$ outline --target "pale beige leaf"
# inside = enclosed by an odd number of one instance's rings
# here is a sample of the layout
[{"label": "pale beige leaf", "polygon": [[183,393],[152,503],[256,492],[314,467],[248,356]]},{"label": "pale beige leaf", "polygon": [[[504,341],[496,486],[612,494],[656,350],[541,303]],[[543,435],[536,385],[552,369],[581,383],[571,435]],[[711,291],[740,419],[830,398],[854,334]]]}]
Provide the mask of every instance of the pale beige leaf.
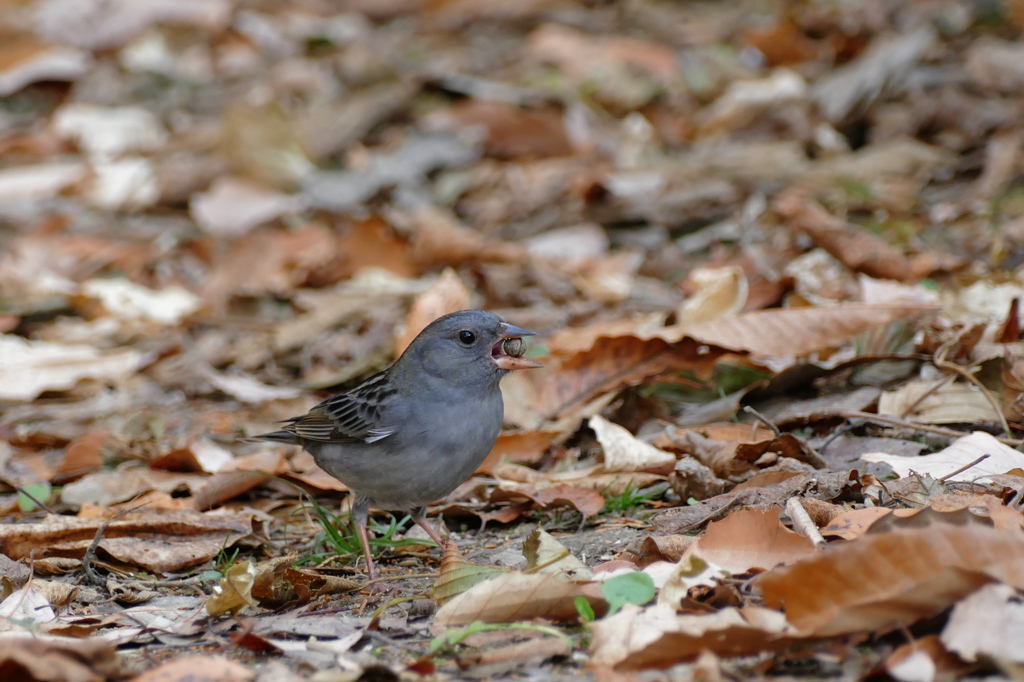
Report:
[{"label": "pale beige leaf", "polygon": [[944,380],[922,380],[908,383],[893,391],[884,391],[879,398],[878,414],[911,419],[915,421],[934,424],[957,423],[1000,422],[1001,414],[993,409],[993,404],[999,405],[1001,397],[991,392],[988,397],[975,386],[965,383],[951,383]]},{"label": "pale beige leaf", "polygon": [[73,102],[57,108],[52,117],[52,124],[56,133],[62,137],[73,140],[93,159],[109,160],[129,152],[151,151],[163,145],[168,138],[168,133],[152,109],[140,106],[106,107],[84,102]]},{"label": "pale beige leaf", "polygon": [[234,563],[226,572],[217,585],[213,586],[213,592],[207,601],[206,608],[211,617],[218,617],[226,613],[236,614],[246,608],[258,609],[258,603],[252,595],[253,586],[257,575],[256,566],[249,560]]},{"label": "pale beige leaf", "polygon": [[248,375],[240,374],[225,374],[212,371],[205,373],[206,378],[219,390],[245,403],[252,404],[260,404],[274,400],[295,398],[302,395],[302,391],[295,388],[273,386],[263,383]]},{"label": "pale beige leaf", "polygon": [[730,316],[740,313],[746,303],[749,292],[749,284],[743,271],[738,265],[713,268],[699,268],[690,273],[688,280],[697,290],[681,304],[677,311],[677,325],[688,325]]},{"label": "pale beige leaf", "polygon": [[51,198],[68,187],[84,179],[87,173],[87,165],[80,161],[63,161],[27,166],[16,166],[0,170],[0,202],[10,202],[19,200]]},{"label": "pale beige leaf", "polygon": [[[1005,474],[1016,468],[1024,469],[1024,454],[1000,442],[988,433],[978,431],[957,439],[947,448],[937,453],[916,457],[899,456],[880,452],[862,454],[861,458],[865,461],[888,464],[899,476],[906,476],[912,472],[923,474],[952,481],[968,481],[987,482],[989,476]],[[959,469],[986,455],[987,457],[963,472],[949,476]]]},{"label": "pale beige leaf", "polygon": [[592,624],[592,665],[620,670],[633,670],[667,667],[677,663],[694,660],[703,650],[726,656],[746,655],[784,647],[794,632],[779,611],[753,607],[742,609],[726,608],[714,613],[698,615],[678,615],[673,608],[661,604],[644,608],[628,604],[617,614]]},{"label": "pale beige leaf", "polygon": [[0,603],[0,619],[18,622],[23,626],[34,629],[44,624],[52,622],[56,617],[50,601],[44,593],[31,584],[14,592]]},{"label": "pale beige leaf", "polygon": [[13,335],[1,335],[0,340],[0,399],[24,401],[32,400],[45,391],[70,389],[81,379],[94,379],[106,381],[121,381],[132,375],[144,362],[145,354],[129,348],[118,349],[105,352],[89,346],[61,344],[27,340]]},{"label": "pale beige leaf", "polygon": [[560,579],[554,575],[542,573],[528,574],[512,572],[485,581],[460,594],[446,603],[437,611],[434,621],[437,625],[447,626],[468,624],[478,620],[485,622],[512,622],[540,618],[555,620],[566,620],[576,618],[575,598],[585,595],[578,584]]},{"label": "pale beige leaf", "polygon": [[661,450],[635,437],[625,428],[609,421],[599,415],[593,415],[589,421],[589,425],[595,432],[603,450],[604,468],[606,472],[633,472],[658,468],[676,463],[676,456]]},{"label": "pale beige leaf", "polygon": [[88,280],[82,283],[80,290],[84,296],[98,300],[108,312],[118,318],[131,320],[140,319],[166,325],[175,325],[200,307],[199,297],[180,287],[172,286],[157,291],[123,278],[103,278]]},{"label": "pale beige leaf", "polygon": [[250,181],[229,177],[219,178],[206,192],[193,194],[190,205],[190,212],[197,225],[206,232],[216,236],[229,237],[242,235],[259,225],[273,220],[290,211],[298,210],[302,204],[296,197],[278,192]]},{"label": "pale beige leaf", "polygon": [[980,658],[1024,664],[1024,648],[1020,647],[1024,639],[1024,608],[1017,589],[1004,584],[991,584],[981,588],[955,605],[943,630],[940,638],[943,645],[966,661],[974,662]]},{"label": "pale beige leaf", "polygon": [[548,533],[538,526],[525,540],[523,546],[523,553],[527,560],[527,570],[537,569],[537,572],[547,573],[570,579],[589,579],[593,577],[593,572],[565,546]]}]

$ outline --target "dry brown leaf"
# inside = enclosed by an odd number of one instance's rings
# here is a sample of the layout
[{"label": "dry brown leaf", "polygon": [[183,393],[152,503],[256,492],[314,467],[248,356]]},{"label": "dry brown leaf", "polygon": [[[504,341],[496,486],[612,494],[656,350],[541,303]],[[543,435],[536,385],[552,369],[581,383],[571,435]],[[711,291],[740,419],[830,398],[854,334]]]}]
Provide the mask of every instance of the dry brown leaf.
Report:
[{"label": "dry brown leaf", "polygon": [[645,538],[641,547],[640,560],[642,568],[651,563],[658,561],[678,562],[687,550],[698,538],[687,535],[653,535]]},{"label": "dry brown leaf", "polygon": [[641,339],[657,337],[660,332],[666,329],[665,321],[667,317],[666,313],[659,312],[640,315],[633,315],[618,319],[604,320],[580,327],[569,327],[558,330],[548,336],[546,341],[551,354],[557,356],[570,356],[590,350],[599,338],[613,338],[634,336]]},{"label": "dry brown leaf", "polygon": [[109,438],[109,434],[101,431],[95,431],[76,438],[69,443],[65,449],[64,456],[54,475],[56,479],[65,482],[100,467],[103,463],[103,449]]},{"label": "dry brown leaf", "polygon": [[435,283],[430,288],[415,299],[412,305],[403,330],[396,340],[394,355],[396,360],[419,333],[433,321],[447,314],[470,308],[471,293],[453,269],[446,268]]},{"label": "dry brown leaf", "polygon": [[0,670],[9,671],[10,678],[32,682],[98,682],[122,677],[121,663],[114,646],[100,638],[73,638],[34,634],[30,636],[4,632],[0,637]]},{"label": "dry brown leaf", "polygon": [[354,223],[341,238],[339,252],[344,258],[347,272],[354,274],[360,270],[370,268],[382,268],[401,277],[411,277],[419,274],[420,268],[413,260],[408,243],[396,235],[394,231],[386,221],[377,216],[366,220]]},{"label": "dry brown leaf", "polygon": [[[104,529],[99,546],[99,556],[109,556],[128,565],[138,566],[155,573],[165,573],[183,570],[212,559],[222,548],[230,546],[241,539],[252,537],[252,513],[226,514],[203,514],[183,510],[143,509],[109,522]],[[101,520],[60,516],[47,516],[38,524],[0,524],[0,552],[14,559],[37,557],[82,557],[96,535]]]},{"label": "dry brown leaf", "polygon": [[491,155],[504,158],[528,157],[535,158],[568,155],[573,151],[560,110],[549,108],[526,109],[502,102],[467,99],[450,107],[447,111],[436,112],[427,120],[430,124],[456,129],[479,127],[485,131],[484,150]]},{"label": "dry brown leaf", "polygon": [[128,682],[220,682],[251,682],[257,674],[241,664],[221,656],[207,655],[183,656],[157,666],[133,678]]},{"label": "dry brown leaf", "polygon": [[534,618],[544,618],[558,621],[575,619],[578,615],[575,605],[576,598],[585,596],[578,584],[560,579],[554,575],[542,573],[528,574],[512,572],[482,582],[446,602],[435,614],[434,623],[440,626],[465,625],[478,620],[489,623],[522,621]]},{"label": "dry brown leaf", "polygon": [[858,538],[867,533],[873,523],[881,518],[890,514],[892,510],[882,507],[870,507],[866,508],[848,511],[832,519],[828,525],[820,530],[822,535],[838,537],[848,541]]},{"label": "dry brown leaf", "polygon": [[674,608],[660,604],[644,608],[627,604],[619,613],[591,624],[593,636],[591,667],[608,667],[618,670],[638,670],[667,667],[694,659],[704,650],[723,656],[740,656],[780,649],[792,643],[795,632],[780,612],[768,609],[751,607],[742,609],[728,608],[707,615],[678,615]]},{"label": "dry brown leaf", "polygon": [[503,484],[492,492],[490,502],[516,502],[530,501],[542,508],[562,507],[567,506],[574,508],[586,516],[593,516],[603,508],[605,500],[601,493],[589,488],[562,483],[541,482],[532,484]]},{"label": "dry brown leaf", "polygon": [[918,514],[917,526],[897,528],[886,532],[870,533],[857,540],[837,545],[818,555],[758,576],[755,582],[764,595],[766,605],[785,608],[787,618],[804,636],[828,636],[910,624],[941,611],[993,579],[1019,588],[1024,587],[1024,533],[999,531],[974,517],[947,515],[957,523],[943,522],[941,516]]},{"label": "dry brown leaf", "polygon": [[[340,270],[349,264],[340,256],[349,255],[357,228],[340,239],[332,232],[323,226],[311,224],[293,230],[283,231],[263,227],[252,230],[244,238],[231,243],[231,248],[224,248],[218,259],[217,266],[204,281],[201,291],[204,301],[216,310],[221,309],[234,296],[291,295],[296,287],[311,279],[335,280],[344,273]],[[377,263],[369,252],[366,257],[370,266]]]},{"label": "dry brown leaf", "polygon": [[893,302],[884,304],[859,304],[853,303],[831,306],[761,310],[687,326],[678,330],[693,338],[722,347],[745,350],[758,357],[773,358],[789,358],[841,345],[860,333],[891,322],[916,316],[930,311],[928,307],[916,302],[908,303]]},{"label": "dry brown leaf", "polygon": [[790,564],[807,557],[816,554],[817,550],[809,539],[786,528],[780,523],[781,509],[776,508],[763,512],[751,509],[743,509],[726,516],[723,520],[710,523],[706,531],[687,551],[686,555],[697,556],[734,574],[745,573],[753,569],[770,569],[780,564]]},{"label": "dry brown leaf", "polygon": [[423,268],[432,268],[444,265],[458,266],[474,259],[481,262],[517,262],[524,258],[526,251],[520,244],[487,239],[478,232],[460,223],[452,213],[433,206],[424,206],[413,212],[409,218],[411,232],[410,241],[412,257]]},{"label": "dry brown leaf", "polygon": [[898,249],[860,227],[853,225],[831,215],[808,194],[798,190],[792,190],[780,196],[775,203],[776,210],[793,226],[806,234],[820,246],[853,270],[878,278],[909,282],[914,282],[937,271],[954,269],[959,263],[958,259],[950,255],[924,252],[908,258]]},{"label": "dry brown leaf", "polygon": [[672,345],[660,339],[643,340],[630,336],[613,338],[598,338],[589,350],[578,353],[563,362],[548,374],[541,389],[540,410],[549,420],[580,406],[595,397],[662,373],[689,370],[700,376],[706,376],[719,358],[731,352],[726,348],[697,342],[687,337]]},{"label": "dry brown leaf", "polygon": [[501,461],[517,463],[523,462],[534,463],[540,461],[557,434],[543,431],[526,431],[522,432],[507,432],[500,434],[491,451],[476,473],[492,474]]}]

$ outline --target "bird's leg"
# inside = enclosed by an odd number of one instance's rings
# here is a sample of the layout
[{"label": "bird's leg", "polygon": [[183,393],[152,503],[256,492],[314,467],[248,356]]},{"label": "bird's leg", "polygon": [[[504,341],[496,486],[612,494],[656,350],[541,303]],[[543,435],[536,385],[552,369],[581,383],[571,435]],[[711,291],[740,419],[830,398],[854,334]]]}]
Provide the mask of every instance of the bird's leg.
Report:
[{"label": "bird's leg", "polygon": [[373,580],[377,578],[377,573],[370,548],[367,526],[368,520],[368,511],[369,503],[367,499],[357,495],[351,513],[353,523],[362,547],[367,566],[369,580]]},{"label": "bird's leg", "polygon": [[430,525],[426,520],[426,507],[418,507],[413,509],[411,513],[412,519],[416,524],[420,526],[437,545],[440,549],[444,550],[447,544],[446,540],[442,538],[435,528]]}]

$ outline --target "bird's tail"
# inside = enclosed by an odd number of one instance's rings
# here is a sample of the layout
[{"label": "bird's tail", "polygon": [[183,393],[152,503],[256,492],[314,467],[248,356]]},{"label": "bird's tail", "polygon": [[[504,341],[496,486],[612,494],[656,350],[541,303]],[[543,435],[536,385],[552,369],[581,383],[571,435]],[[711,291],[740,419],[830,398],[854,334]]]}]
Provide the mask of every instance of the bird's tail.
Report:
[{"label": "bird's tail", "polygon": [[253,436],[245,440],[249,440],[268,441],[289,444],[300,444],[298,437],[292,432],[284,430],[280,430],[275,432]]}]

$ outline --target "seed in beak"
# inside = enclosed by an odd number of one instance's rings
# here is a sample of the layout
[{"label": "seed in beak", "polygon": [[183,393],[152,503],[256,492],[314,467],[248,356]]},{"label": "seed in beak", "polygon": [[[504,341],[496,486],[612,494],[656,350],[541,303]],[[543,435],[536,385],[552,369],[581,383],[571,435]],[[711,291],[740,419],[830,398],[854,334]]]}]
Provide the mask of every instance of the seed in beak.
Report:
[{"label": "seed in beak", "polygon": [[517,358],[524,355],[526,348],[525,342],[521,338],[515,337],[503,339],[502,346],[502,351],[508,356]]}]

